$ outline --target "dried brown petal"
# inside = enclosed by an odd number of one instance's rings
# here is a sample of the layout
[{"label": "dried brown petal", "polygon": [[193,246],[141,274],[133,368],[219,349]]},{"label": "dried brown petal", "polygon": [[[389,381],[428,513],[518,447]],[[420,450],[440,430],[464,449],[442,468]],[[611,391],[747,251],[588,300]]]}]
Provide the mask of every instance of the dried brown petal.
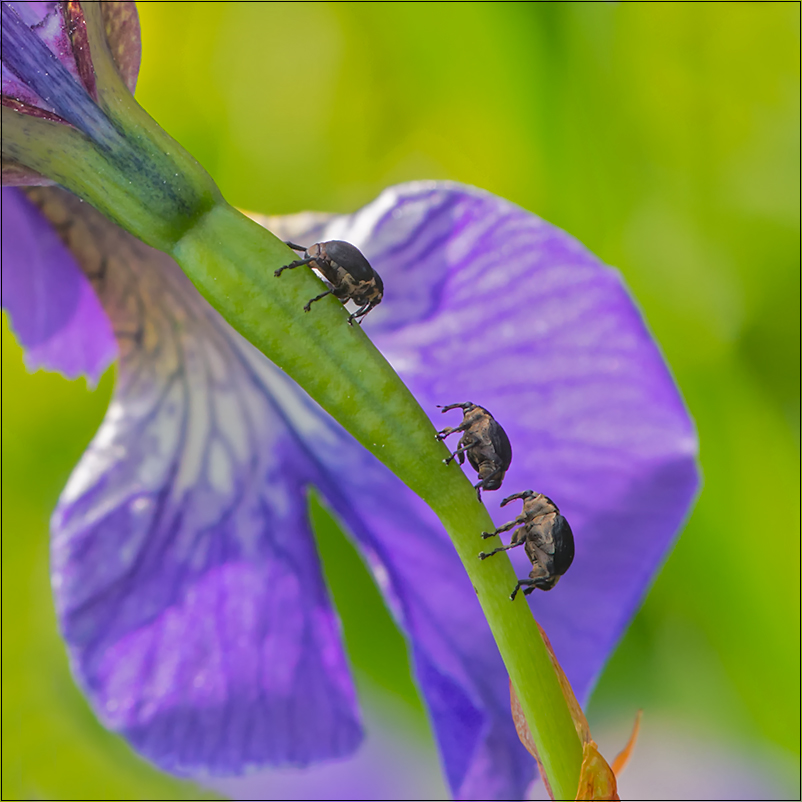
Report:
[{"label": "dried brown petal", "polygon": [[113,57],[122,78],[129,90],[133,93],[135,88],[141,60],[141,38],[136,3],[132,0],[111,1],[106,0],[101,4],[101,9],[108,42]]},{"label": "dried brown petal", "polygon": [[[638,734],[642,711],[638,712],[632,733],[626,745],[610,766],[598,750],[598,746],[592,738],[587,720],[565,674],[557,660],[550,642],[543,628],[538,624],[543,639],[556,672],[579,737],[583,745],[583,758],[576,800],[589,800],[593,802],[601,802],[607,800],[619,801],[616,777],[623,769],[630,757]],[[524,746],[535,759],[542,779],[551,799],[555,798],[546,776],[526,719],[514,688],[510,681],[510,692],[512,716],[519,738]]]}]

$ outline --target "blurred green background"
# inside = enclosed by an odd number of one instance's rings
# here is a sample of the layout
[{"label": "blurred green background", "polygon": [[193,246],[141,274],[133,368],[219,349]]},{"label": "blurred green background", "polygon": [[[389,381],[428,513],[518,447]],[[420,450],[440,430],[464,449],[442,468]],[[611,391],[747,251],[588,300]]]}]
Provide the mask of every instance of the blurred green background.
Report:
[{"label": "blurred green background", "polygon": [[[794,3],[568,3],[562,4],[142,3],[143,61],[137,95],[142,105],[210,171],[231,203],[273,215],[303,210],[352,211],[392,183],[419,178],[456,179],[500,194],[570,232],[624,274],[672,368],[699,428],[705,487],[686,529],[602,678],[588,710],[594,730],[623,732],[637,707],[646,708],[645,732],[672,732],[726,754],[796,799],[799,733],[799,6]],[[202,791],[154,771],[99,726],[71,679],[56,630],[48,579],[47,520],[62,486],[103,416],[114,379],[111,370],[94,390],[52,374],[26,374],[19,349],[3,321],[3,798],[197,798]],[[405,649],[355,552],[322,511],[315,509],[319,540],[360,687],[377,722],[419,749],[432,750],[426,719],[409,675]]]}]

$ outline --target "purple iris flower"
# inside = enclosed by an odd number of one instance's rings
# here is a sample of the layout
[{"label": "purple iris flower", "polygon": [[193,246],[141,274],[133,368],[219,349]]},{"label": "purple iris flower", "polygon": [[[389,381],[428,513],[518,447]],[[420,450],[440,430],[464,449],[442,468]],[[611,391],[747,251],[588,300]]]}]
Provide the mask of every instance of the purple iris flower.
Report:
[{"label": "purple iris flower", "polygon": [[[442,527],[429,508],[211,309],[168,256],[146,246],[61,189],[31,190],[35,205],[18,190],[3,190],[3,302],[33,365],[96,377],[116,347],[119,360],[116,389],[107,416],[60,498],[52,523],[52,578],[59,619],[75,675],[102,721],[157,765],[178,775],[233,774],[268,765],[302,765],[352,754],[362,738],[358,711],[337,621],[321,573],[307,514],[307,493],[313,486],[355,540],[408,641],[416,678],[430,713],[450,787],[457,798],[520,799],[534,775],[534,763],[519,742],[510,717],[507,676],[470,583]],[[394,186],[352,216],[301,215],[260,220],[281,236],[303,244],[341,238],[359,246],[385,280],[385,299],[363,325],[438,425],[443,422],[435,404],[468,399],[488,407],[507,430],[516,452],[503,489],[534,489],[555,499],[575,531],[577,559],[554,591],[529,597],[578,696],[584,699],[637,607],[688,510],[697,486],[695,433],[671,376],[619,277],[570,236],[504,200],[461,184],[430,182]],[[485,500],[497,524],[510,517],[488,493]],[[528,573],[524,554],[511,555],[521,577]]]},{"label": "purple iris flower", "polygon": [[[363,736],[352,681],[307,517],[307,495],[313,487],[354,539],[408,641],[415,675],[431,717],[450,787],[456,798],[520,799],[534,776],[534,763],[519,741],[510,716],[508,677],[469,580],[441,524],[425,504],[212,310],[169,256],[147,246],[62,189],[3,190],[3,301],[30,365],[95,379],[117,357],[117,385],[106,418],[63,492],[52,521],[52,581],[60,624],[75,675],[102,721],[160,767],[181,775],[233,775],[266,766],[300,766],[353,754]],[[280,237],[304,244],[339,238],[359,247],[384,279],[385,297],[363,326],[440,428],[445,423],[435,405],[469,400],[488,408],[509,434],[515,454],[504,491],[536,490],[554,498],[575,531],[576,559],[556,590],[529,597],[579,698],[585,699],[608,656],[636,609],[691,503],[697,484],[695,433],[673,380],[618,275],[566,234],[502,199],[463,185],[433,181],[396,186],[351,216],[309,215],[259,219]],[[15,58],[3,64],[3,106],[102,137],[109,121],[93,115],[94,75],[83,50],[81,20],[72,3],[3,3],[3,36]],[[108,44],[129,87],[134,83],[139,42],[131,4],[102,4]],[[33,183],[42,178],[4,162],[4,183]],[[512,516],[484,495],[497,525]],[[511,554],[520,577],[529,573],[524,554]],[[50,80],[37,83],[37,69],[53,62]],[[48,50],[28,49],[32,30]]]}]

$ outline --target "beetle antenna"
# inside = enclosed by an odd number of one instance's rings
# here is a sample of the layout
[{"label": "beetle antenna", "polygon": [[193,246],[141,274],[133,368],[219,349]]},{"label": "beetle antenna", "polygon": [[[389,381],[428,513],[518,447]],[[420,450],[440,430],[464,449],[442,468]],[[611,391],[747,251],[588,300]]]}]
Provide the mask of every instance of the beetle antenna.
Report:
[{"label": "beetle antenna", "polygon": [[293,250],[298,251],[304,252],[308,249],[304,247],[289,241],[285,241],[285,244]]},{"label": "beetle antenna", "polygon": [[437,408],[441,409],[443,413],[455,408],[459,408],[466,409],[475,406],[472,402],[465,402],[463,403],[456,403],[443,406],[444,405],[437,405]]},{"label": "beetle antenna", "polygon": [[504,507],[510,502],[517,499],[521,499],[525,498],[527,493],[532,491],[523,491],[521,492],[512,494],[504,499],[500,502],[500,507]]}]

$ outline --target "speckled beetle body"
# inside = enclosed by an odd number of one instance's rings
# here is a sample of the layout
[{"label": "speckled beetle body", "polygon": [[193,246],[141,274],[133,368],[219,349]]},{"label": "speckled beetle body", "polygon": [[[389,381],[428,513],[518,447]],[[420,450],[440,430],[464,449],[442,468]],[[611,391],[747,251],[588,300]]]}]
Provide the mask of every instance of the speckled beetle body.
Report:
[{"label": "speckled beetle body", "polygon": [[570,567],[574,558],[574,540],[571,528],[553,501],[544,495],[529,491],[513,494],[502,501],[502,507],[514,499],[523,499],[523,511],[517,518],[492,532],[482,532],[482,538],[489,538],[519,526],[513,533],[510,544],[479,555],[481,560],[523,544],[527,555],[533,567],[528,579],[519,580],[510,597],[513,601],[519,589],[524,588],[524,595],[528,595],[536,589],[551,590]]},{"label": "speckled beetle body", "polygon": [[285,270],[307,265],[319,271],[329,284],[329,289],[309,301],[304,307],[304,311],[309,312],[313,303],[330,294],[334,295],[344,303],[354,301],[359,308],[349,316],[348,321],[352,326],[354,320],[361,320],[367,313],[381,302],[383,295],[383,283],[380,277],[360,251],[355,246],[343,241],[334,240],[314,244],[308,248],[289,242],[285,243],[292,249],[303,253],[303,257],[276,270],[274,275],[278,276]]},{"label": "speckled beetle body", "polygon": [[456,427],[448,427],[437,433],[436,438],[442,440],[454,432],[464,432],[456,451],[444,461],[448,465],[455,457],[463,465],[466,454],[471,465],[478,473],[480,481],[475,485],[478,499],[481,500],[481,490],[498,490],[511,463],[512,455],[511,444],[504,430],[486,409],[470,402],[447,405],[441,408],[443,413],[455,408],[462,408],[464,415],[462,423]]}]

